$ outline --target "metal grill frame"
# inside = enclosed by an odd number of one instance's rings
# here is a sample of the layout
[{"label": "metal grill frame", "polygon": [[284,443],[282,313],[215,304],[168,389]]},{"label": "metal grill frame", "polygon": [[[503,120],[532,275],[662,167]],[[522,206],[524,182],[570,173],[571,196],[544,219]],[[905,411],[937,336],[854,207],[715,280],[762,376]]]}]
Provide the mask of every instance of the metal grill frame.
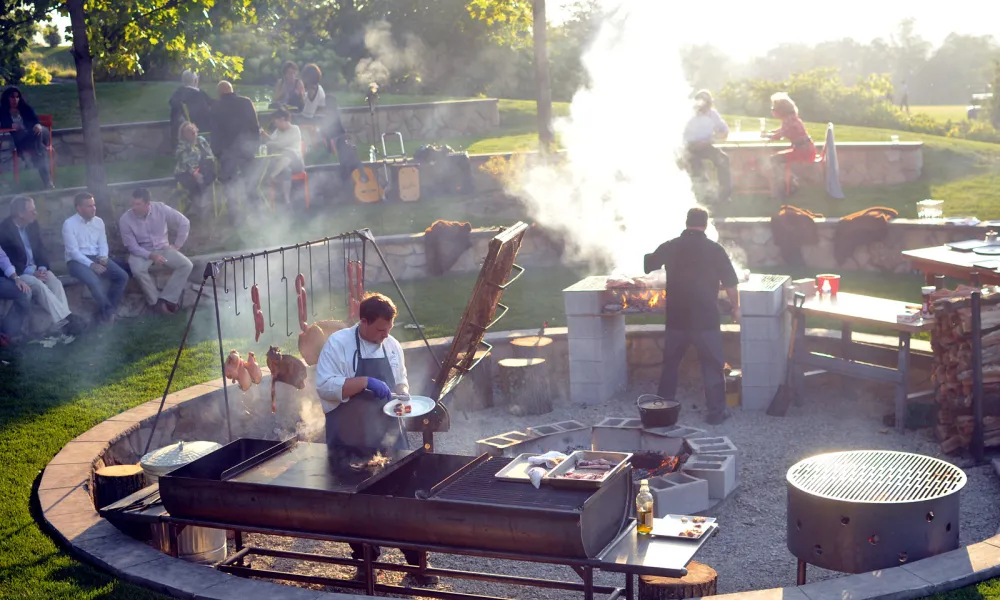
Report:
[{"label": "metal grill frame", "polygon": [[[806,563],[845,573],[863,573],[905,564],[959,548],[960,492],[967,480],[964,472],[949,463],[930,457],[898,451],[867,450],[829,453],[808,458],[792,466],[787,473],[787,547],[798,560],[798,583],[804,584]],[[928,484],[935,476],[939,481]]]}]

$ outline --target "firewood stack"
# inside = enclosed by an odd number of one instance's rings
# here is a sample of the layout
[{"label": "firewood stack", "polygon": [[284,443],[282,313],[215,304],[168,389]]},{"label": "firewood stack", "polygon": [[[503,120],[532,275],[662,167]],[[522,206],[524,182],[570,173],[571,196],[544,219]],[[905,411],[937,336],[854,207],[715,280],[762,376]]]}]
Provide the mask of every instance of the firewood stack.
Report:
[{"label": "firewood stack", "polygon": [[[973,435],[974,421],[972,400],[973,388],[973,361],[971,337],[972,325],[971,292],[975,288],[960,286],[955,290],[940,290],[933,295],[935,324],[932,334],[932,344],[934,359],[933,380],[937,387],[936,398],[939,405],[938,424],[935,428],[935,435],[944,454],[956,454],[968,448]],[[981,339],[983,374],[983,420],[985,447],[1000,446],[1000,293],[983,294],[981,306]]]}]

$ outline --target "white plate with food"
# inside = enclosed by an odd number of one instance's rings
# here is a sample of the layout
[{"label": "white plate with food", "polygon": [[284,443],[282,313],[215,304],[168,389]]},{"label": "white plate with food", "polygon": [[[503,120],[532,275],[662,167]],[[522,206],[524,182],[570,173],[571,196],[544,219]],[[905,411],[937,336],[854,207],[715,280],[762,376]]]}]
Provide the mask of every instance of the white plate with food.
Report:
[{"label": "white plate with food", "polygon": [[712,529],[711,525],[715,523],[717,519],[708,517],[667,514],[664,518],[654,520],[651,535],[655,536],[697,540],[701,538],[704,534]]},{"label": "white plate with food", "polygon": [[383,412],[388,416],[395,417],[409,418],[422,416],[431,412],[437,404],[432,398],[423,396],[398,396],[386,403],[383,408]]}]

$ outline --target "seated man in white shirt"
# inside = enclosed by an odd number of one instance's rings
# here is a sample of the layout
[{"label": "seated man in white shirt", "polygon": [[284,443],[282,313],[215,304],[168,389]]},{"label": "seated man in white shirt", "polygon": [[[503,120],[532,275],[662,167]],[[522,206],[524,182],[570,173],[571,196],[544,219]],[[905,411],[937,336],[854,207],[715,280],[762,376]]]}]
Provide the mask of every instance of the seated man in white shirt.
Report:
[{"label": "seated man in white shirt", "polygon": [[293,173],[301,173],[304,169],[304,161],[302,151],[302,140],[300,128],[291,123],[291,116],[289,112],[283,109],[279,109],[274,112],[273,120],[275,131],[269,134],[263,130],[263,136],[267,141],[269,154],[278,154],[277,158],[272,159],[268,169],[268,175],[271,179],[272,184],[281,194],[284,204],[290,204],[291,186],[291,177]]},{"label": "seated man in white shirt", "polygon": [[732,192],[730,163],[728,155],[714,145],[714,140],[718,138],[725,139],[729,133],[729,128],[713,105],[713,99],[710,91],[702,90],[695,94],[695,114],[689,121],[683,133],[692,180],[704,178],[704,159],[712,162],[716,169],[719,182],[717,200],[724,202],[729,200]]},{"label": "seated man in white shirt", "polygon": [[[397,312],[393,301],[381,294],[369,294],[360,304],[360,321],[358,325],[335,332],[326,341],[316,366],[316,387],[326,418],[326,442],[331,455],[357,455],[370,457],[377,451],[387,453],[405,448],[405,438],[400,419],[387,416],[382,408],[391,398],[391,393],[408,394],[408,383],[403,351],[399,342],[389,335]],[[434,576],[417,575],[411,579],[422,588],[437,582]],[[402,550],[408,564],[419,565],[420,552]],[[361,544],[351,544],[354,558],[360,560],[363,556]],[[366,573],[360,568],[355,579],[363,580]],[[381,551],[375,546],[374,553],[376,559]]]},{"label": "seated man in white shirt", "polygon": [[[110,257],[105,225],[102,219],[96,216],[97,209],[94,197],[90,193],[83,192],[75,195],[74,202],[77,213],[64,221],[62,234],[68,271],[71,275],[84,283],[89,289],[94,300],[98,305],[97,320],[110,324],[114,322],[118,307],[129,278],[128,273]],[[107,279],[110,284],[106,293],[101,279]]]}]

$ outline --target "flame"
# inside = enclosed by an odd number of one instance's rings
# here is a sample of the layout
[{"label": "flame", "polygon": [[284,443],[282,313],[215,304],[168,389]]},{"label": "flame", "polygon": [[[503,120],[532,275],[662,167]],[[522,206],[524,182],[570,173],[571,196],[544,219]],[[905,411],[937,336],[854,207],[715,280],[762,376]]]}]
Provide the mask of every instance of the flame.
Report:
[{"label": "flame", "polygon": [[654,310],[658,310],[664,305],[666,294],[665,290],[648,290],[634,290],[621,292],[620,297],[622,309],[627,309],[634,304],[638,304],[642,307]]}]

